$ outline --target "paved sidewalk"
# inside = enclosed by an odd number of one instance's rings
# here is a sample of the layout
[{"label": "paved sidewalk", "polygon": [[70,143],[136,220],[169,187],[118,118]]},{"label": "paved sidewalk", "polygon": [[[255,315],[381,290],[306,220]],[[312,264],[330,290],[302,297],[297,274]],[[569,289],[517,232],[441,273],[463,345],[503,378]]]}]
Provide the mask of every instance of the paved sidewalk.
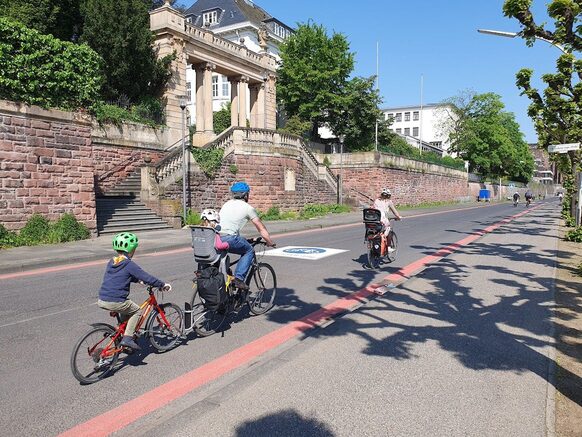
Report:
[{"label": "paved sidewalk", "polygon": [[[111,247],[112,235],[105,235],[92,239],[53,245],[46,245],[22,247],[0,250],[0,274],[3,274],[64,264],[87,262],[110,258],[111,254]],[[316,219],[287,221],[269,221],[265,223],[270,233],[275,235],[290,232],[310,229],[314,229],[361,222],[361,209],[350,213],[338,214],[331,214]],[[191,244],[189,229],[170,229],[170,230],[143,232],[139,233],[140,247],[140,254],[151,253],[187,247]],[[401,212],[404,217],[412,215],[463,208],[480,207],[488,207],[490,204],[468,203],[432,208],[425,208],[409,209]],[[252,237],[259,235],[250,223],[245,227],[245,236]]]}]

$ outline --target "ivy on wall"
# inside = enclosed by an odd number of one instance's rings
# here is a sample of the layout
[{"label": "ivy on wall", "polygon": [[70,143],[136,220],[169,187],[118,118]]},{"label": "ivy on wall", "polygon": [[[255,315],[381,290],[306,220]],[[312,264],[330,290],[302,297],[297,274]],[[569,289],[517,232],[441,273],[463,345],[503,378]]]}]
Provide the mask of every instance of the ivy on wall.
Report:
[{"label": "ivy on wall", "polygon": [[224,150],[221,148],[192,148],[192,153],[195,160],[202,170],[207,177],[212,177],[217,170],[221,167],[224,154]]}]

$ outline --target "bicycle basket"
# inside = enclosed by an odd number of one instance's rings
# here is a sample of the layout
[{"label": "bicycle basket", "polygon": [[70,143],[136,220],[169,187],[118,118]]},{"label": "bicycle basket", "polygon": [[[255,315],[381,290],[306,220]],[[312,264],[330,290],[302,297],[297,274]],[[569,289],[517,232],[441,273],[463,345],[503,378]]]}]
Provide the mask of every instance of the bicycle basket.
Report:
[{"label": "bicycle basket", "polygon": [[366,223],[376,223],[380,222],[381,218],[381,211],[377,209],[371,208],[365,208],[367,209],[363,209],[363,222]]},{"label": "bicycle basket", "polygon": [[214,245],[216,232],[213,228],[200,226],[191,226],[192,242],[192,246],[194,253],[194,258],[197,263],[212,265],[220,259],[221,255],[216,249]]}]

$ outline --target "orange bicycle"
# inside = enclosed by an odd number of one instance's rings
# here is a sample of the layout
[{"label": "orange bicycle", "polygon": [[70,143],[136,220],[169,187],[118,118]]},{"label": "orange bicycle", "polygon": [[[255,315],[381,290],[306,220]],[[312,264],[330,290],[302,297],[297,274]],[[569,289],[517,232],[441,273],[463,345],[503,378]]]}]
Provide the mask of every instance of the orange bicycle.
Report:
[{"label": "orange bicycle", "polygon": [[[128,321],[122,322],[119,314],[115,312],[110,312],[110,316],[117,318],[118,324],[117,328],[105,323],[91,324],[92,329],[80,338],[73,350],[70,363],[72,372],[76,379],[83,384],[89,384],[99,381],[108,375],[114,370],[121,352],[132,353],[130,349],[119,346]],[[147,287],[149,298],[140,306],[141,315],[136,328],[135,335],[136,341],[143,333],[147,335],[152,346],[157,350],[161,352],[167,351],[176,345],[183,332],[183,311],[179,306],[173,303],[159,304],[154,293],[154,287]],[[157,293],[163,293],[158,288]]]}]

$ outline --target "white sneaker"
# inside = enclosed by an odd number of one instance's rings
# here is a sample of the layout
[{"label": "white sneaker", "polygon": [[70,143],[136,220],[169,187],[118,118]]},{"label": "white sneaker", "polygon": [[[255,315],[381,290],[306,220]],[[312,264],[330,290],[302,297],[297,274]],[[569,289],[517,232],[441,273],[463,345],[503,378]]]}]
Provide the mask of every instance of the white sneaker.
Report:
[{"label": "white sneaker", "polygon": [[392,253],[396,251],[397,250],[391,247],[388,248],[388,253]]}]

